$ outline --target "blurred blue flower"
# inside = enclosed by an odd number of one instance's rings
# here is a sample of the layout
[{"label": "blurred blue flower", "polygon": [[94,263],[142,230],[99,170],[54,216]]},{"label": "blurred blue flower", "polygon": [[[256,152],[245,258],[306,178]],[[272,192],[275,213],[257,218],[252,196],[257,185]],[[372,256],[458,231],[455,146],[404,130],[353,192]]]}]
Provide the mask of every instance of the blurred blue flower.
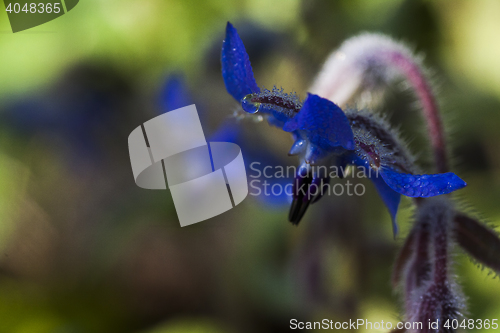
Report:
[{"label": "blurred blue flower", "polygon": [[[272,169],[284,167],[284,163],[274,155],[267,151],[258,149],[254,139],[252,144],[248,144],[253,140],[249,140],[245,136],[238,119],[234,118],[228,118],[212,133],[207,136],[209,142],[231,142],[239,145],[242,150],[247,173],[250,177],[250,194],[257,197],[258,200],[271,208],[278,208],[290,204],[291,200],[291,196],[287,195],[286,191],[272,191],[271,188],[275,185],[282,189],[293,181],[293,177],[276,177],[272,175],[268,178],[264,173],[260,172],[256,175],[250,172],[249,169],[256,170],[259,168],[252,168],[251,164],[257,162],[257,165],[272,166]],[[176,73],[169,75],[161,91],[159,100],[160,110],[166,112],[180,108],[195,103],[190,91],[181,74]],[[197,109],[203,124],[204,130],[209,127],[204,125],[203,119],[207,116],[204,106],[197,103]]]},{"label": "blurred blue flower", "polygon": [[[126,135],[129,116],[128,111],[134,97],[129,83],[116,71],[110,68],[112,66],[83,63],[69,68],[64,74],[52,87],[41,93],[28,93],[8,103],[0,115],[3,124],[16,133],[28,138],[41,134],[45,136],[57,139],[56,144],[64,144],[68,149],[63,149],[71,154],[69,161],[77,167],[83,159],[89,162],[100,162],[107,154],[105,145],[111,142],[119,142]],[[61,154],[60,145],[49,149],[57,148]]]},{"label": "blurred blue flower", "polygon": [[162,89],[160,96],[160,101],[159,106],[161,111],[169,111],[184,107],[194,103],[194,100],[190,93],[184,80],[180,73],[176,73],[169,75]]}]

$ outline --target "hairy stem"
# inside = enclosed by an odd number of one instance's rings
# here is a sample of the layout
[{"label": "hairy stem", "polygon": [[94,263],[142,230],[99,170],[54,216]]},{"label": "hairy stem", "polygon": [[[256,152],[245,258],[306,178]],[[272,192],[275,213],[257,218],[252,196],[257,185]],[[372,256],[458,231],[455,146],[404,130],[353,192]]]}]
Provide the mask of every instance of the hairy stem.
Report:
[{"label": "hairy stem", "polygon": [[448,219],[443,212],[439,212],[440,216],[435,220],[436,222],[434,226],[435,230],[434,239],[434,266],[433,279],[436,285],[440,287],[444,286],[447,280],[448,276],[448,247],[449,237],[448,233],[449,229],[448,223]]},{"label": "hairy stem", "polygon": [[406,78],[413,88],[421,104],[428,129],[429,137],[433,151],[436,167],[438,173],[444,173],[449,171],[444,131],[437,102],[430,86],[418,65],[410,58],[399,52],[393,52],[389,54],[389,59],[404,73]]},{"label": "hairy stem", "polygon": [[429,255],[430,227],[429,223],[427,221],[423,221],[416,226],[417,230],[416,235],[416,242],[414,250],[415,252],[415,258],[408,271],[406,279],[406,287],[405,289],[407,308],[411,307],[412,302],[413,292],[419,288],[428,277],[431,267]]}]

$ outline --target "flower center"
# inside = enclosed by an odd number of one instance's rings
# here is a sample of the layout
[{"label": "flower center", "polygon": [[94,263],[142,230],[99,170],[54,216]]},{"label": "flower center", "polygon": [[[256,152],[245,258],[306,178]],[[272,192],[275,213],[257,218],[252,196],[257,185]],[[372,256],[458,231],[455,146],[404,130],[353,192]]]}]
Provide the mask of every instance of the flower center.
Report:
[{"label": "flower center", "polygon": [[358,142],[359,147],[366,153],[369,158],[369,162],[371,167],[377,170],[380,166],[380,156],[375,151],[375,146],[362,143],[363,142]]}]

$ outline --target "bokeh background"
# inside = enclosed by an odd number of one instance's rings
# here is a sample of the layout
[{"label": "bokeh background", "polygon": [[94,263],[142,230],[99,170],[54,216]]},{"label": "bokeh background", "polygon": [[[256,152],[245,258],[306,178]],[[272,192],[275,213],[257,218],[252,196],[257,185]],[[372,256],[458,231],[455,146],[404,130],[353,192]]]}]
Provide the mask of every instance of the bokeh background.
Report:
[{"label": "bokeh background", "polygon": [[[219,55],[227,20],[237,27],[246,45],[259,84],[270,88],[275,84],[303,96],[328,54],[347,38],[364,31],[383,32],[408,43],[424,60],[432,75],[446,119],[455,171],[469,184],[458,196],[463,205],[480,212],[485,221],[500,224],[500,43],[500,2],[494,0],[462,1],[369,0],[313,1],[284,0],[210,1],[176,0],[82,0],[70,13],[41,26],[12,35],[6,14],[0,16],[0,291],[0,332],[122,332],[169,333],[288,332],[290,318],[306,321],[328,319],[339,321],[361,318],[397,322],[401,317],[401,303],[390,285],[392,263],[411,223],[411,201],[405,200],[398,216],[403,234],[393,241],[389,215],[369,183],[364,197],[328,197],[312,207],[297,228],[287,222],[288,205],[251,197],[229,212],[205,222],[180,229],[169,191],[145,191],[134,184],[128,155],[127,136],[136,126],[169,109],[165,85],[173,79],[184,81],[187,98],[196,103],[208,138],[230,121],[236,104],[225,90],[220,71]],[[500,319],[500,281],[456,251],[456,272],[468,298],[470,319]],[[237,136],[254,158],[265,163],[269,159],[293,165],[298,161],[286,156],[291,140],[288,135],[261,122],[237,122]],[[419,153],[424,167],[430,166],[422,121],[409,93],[403,86],[391,92],[389,101],[382,108],[402,130],[414,152]]]}]

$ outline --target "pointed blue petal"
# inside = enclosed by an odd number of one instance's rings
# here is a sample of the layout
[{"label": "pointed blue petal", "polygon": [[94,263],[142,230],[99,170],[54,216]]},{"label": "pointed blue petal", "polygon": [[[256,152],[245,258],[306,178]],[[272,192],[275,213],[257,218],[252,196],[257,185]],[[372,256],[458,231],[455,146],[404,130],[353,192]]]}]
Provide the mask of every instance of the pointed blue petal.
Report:
[{"label": "pointed blue petal", "polygon": [[228,21],[226,29],[226,36],[223,42],[221,57],[222,74],[227,91],[239,102],[245,96],[252,93],[258,93],[260,90],[255,81],[251,65],[243,43],[238,34],[236,29]]},{"label": "pointed blue petal", "polygon": [[303,106],[297,115],[286,123],[283,129],[288,132],[297,129],[306,131],[308,140],[320,148],[327,150],[340,146],[348,150],[354,150],[354,142],[353,133],[348,120],[343,111],[335,104],[328,100],[312,94],[308,94]]},{"label": "pointed blue petal", "polygon": [[401,195],[388,186],[382,177],[380,177],[378,172],[374,170],[370,167],[369,162],[364,160],[355,154],[354,153],[349,155],[347,162],[349,164],[353,164],[360,167],[364,168],[365,172],[370,180],[373,182],[380,197],[389,211],[391,218],[394,237],[398,234],[398,227],[396,218],[401,196]]},{"label": "pointed blue petal", "polygon": [[467,185],[463,180],[453,173],[433,174],[416,175],[399,173],[387,167],[380,168],[380,174],[387,184],[390,187],[397,192],[406,196],[413,197],[431,197],[443,194],[447,194],[464,187]]},{"label": "pointed blue petal", "polygon": [[398,227],[396,217],[400,201],[401,195],[389,187],[381,177],[374,176],[375,172],[372,171],[372,176],[370,178],[375,186],[378,193],[380,197],[383,201],[387,208],[390,214],[392,222],[393,232],[394,236],[396,236],[398,232]]}]

